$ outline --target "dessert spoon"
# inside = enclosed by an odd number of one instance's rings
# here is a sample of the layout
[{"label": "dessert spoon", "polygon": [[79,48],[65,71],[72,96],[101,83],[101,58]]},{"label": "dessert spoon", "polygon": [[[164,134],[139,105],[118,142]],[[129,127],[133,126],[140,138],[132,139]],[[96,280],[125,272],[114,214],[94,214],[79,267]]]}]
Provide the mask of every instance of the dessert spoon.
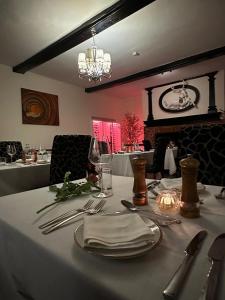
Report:
[{"label": "dessert spoon", "polygon": [[162,215],[156,213],[151,211],[147,211],[137,207],[133,204],[130,202],[126,200],[121,200],[122,205],[123,205],[131,211],[134,212],[143,212],[154,215],[156,217],[162,218],[166,219],[166,220],[162,222],[160,219],[160,221],[156,219],[156,220],[161,226],[165,226],[170,225],[176,223],[176,224],[180,224],[181,222],[181,220],[179,219],[170,218],[170,217]]}]

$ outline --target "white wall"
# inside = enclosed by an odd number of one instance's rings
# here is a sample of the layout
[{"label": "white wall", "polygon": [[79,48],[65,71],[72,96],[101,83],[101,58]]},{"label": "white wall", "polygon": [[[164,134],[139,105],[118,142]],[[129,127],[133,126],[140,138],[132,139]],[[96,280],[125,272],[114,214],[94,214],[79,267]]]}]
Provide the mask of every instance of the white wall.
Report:
[{"label": "white wall", "polygon": [[[24,146],[27,142],[32,146],[38,146],[41,144],[47,148],[51,148],[53,139],[56,134],[92,134],[92,130],[91,123],[92,117],[107,118],[120,122],[126,112],[136,112],[142,120],[142,108],[135,99],[131,100],[124,100],[107,96],[102,93],[97,93],[86,94],[82,88],[69,84],[55,80],[29,72],[24,74],[13,73],[10,67],[4,65],[0,65],[0,140],[21,140]],[[48,93],[58,95],[59,111],[59,126],[39,125],[22,124],[21,92],[21,88],[25,88]]]},{"label": "white wall", "polygon": [[[159,105],[159,98],[162,93],[171,86],[175,86],[169,84],[160,88],[156,88],[152,90],[152,97],[153,115],[154,119],[162,119],[167,118],[182,117],[191,115],[195,115],[208,113],[209,99],[209,86],[208,77],[201,77],[201,78],[190,80],[188,80],[188,84],[192,85],[198,88],[200,92],[200,99],[198,105],[190,110],[180,113],[170,113],[162,111]],[[225,105],[224,92],[224,70],[222,70],[217,73],[215,83],[215,94],[217,110],[220,111],[220,109],[224,110]],[[144,117],[147,121],[148,111],[148,97],[147,92],[143,92],[143,103]]]}]

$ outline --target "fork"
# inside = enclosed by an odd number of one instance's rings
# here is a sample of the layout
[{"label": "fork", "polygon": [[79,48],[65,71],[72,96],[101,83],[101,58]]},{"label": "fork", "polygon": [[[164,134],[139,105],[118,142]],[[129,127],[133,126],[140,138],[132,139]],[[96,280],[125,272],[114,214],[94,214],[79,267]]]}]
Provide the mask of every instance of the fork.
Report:
[{"label": "fork", "polygon": [[60,221],[71,215],[76,212],[80,212],[88,210],[91,206],[93,204],[94,200],[90,199],[89,199],[87,203],[81,208],[75,209],[70,210],[60,215],[49,221],[44,223],[39,226],[40,229],[43,229],[49,226],[55,224],[53,223],[58,223],[58,221]]},{"label": "fork", "polygon": [[52,226],[48,228],[41,232],[44,234],[47,234],[57,229],[69,221],[73,219],[78,216],[86,213],[90,215],[98,213],[102,209],[105,204],[106,200],[102,199],[94,208],[91,208],[87,210],[75,213],[75,214],[64,219],[60,221]]}]

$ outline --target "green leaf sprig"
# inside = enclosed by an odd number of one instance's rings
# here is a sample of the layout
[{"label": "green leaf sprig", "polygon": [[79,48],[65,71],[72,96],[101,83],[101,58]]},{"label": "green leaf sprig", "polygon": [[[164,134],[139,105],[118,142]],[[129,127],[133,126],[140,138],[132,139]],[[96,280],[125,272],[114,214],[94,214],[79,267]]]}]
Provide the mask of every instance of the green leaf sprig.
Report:
[{"label": "green leaf sprig", "polygon": [[91,181],[82,182],[78,183],[74,183],[70,181],[69,177],[71,173],[72,172],[66,172],[64,177],[64,181],[62,187],[58,187],[54,185],[49,186],[49,191],[56,193],[56,197],[53,202],[45,206],[36,212],[37,214],[41,212],[51,206],[59,202],[62,202],[75,197],[78,196],[82,195],[83,193],[87,194],[97,190],[96,189],[100,190],[99,189],[99,188],[96,184]]}]

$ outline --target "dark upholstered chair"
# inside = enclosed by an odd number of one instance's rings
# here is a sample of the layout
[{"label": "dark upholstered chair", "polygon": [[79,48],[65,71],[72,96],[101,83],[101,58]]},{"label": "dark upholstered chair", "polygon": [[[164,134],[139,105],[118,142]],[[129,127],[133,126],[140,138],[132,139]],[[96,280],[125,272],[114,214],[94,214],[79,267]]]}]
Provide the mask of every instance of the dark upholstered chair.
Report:
[{"label": "dark upholstered chair", "polygon": [[151,165],[146,164],[146,177],[158,179],[162,179],[160,178],[163,177],[164,171],[164,162],[166,149],[169,141],[168,138],[159,137],[160,138],[157,139],[156,146],[153,156],[153,164]]},{"label": "dark upholstered chair", "polygon": [[91,136],[87,135],[56,135],[53,142],[52,151],[50,170],[50,184],[54,184],[58,183],[63,182],[64,176],[67,171],[71,171],[70,180],[74,180],[84,178],[87,176],[86,171],[88,167],[88,155]]},{"label": "dark upholstered chair", "polygon": [[0,157],[6,157],[7,162],[10,162],[11,160],[10,156],[7,153],[7,145],[15,145],[16,150],[16,154],[13,157],[12,161],[16,161],[16,160],[21,158],[22,156],[22,143],[19,141],[0,141]]},{"label": "dark upholstered chair", "polygon": [[178,152],[178,158],[179,160],[187,156],[187,154],[192,154],[194,158],[198,159],[200,163],[198,174],[198,181],[200,181],[204,184],[224,186],[225,184],[225,124],[217,124],[215,125],[204,125],[194,126],[188,127],[182,130],[181,134],[180,145]]},{"label": "dark upholstered chair", "polygon": [[143,140],[142,143],[143,141],[144,151],[149,151],[152,147],[151,142],[148,140]]}]

